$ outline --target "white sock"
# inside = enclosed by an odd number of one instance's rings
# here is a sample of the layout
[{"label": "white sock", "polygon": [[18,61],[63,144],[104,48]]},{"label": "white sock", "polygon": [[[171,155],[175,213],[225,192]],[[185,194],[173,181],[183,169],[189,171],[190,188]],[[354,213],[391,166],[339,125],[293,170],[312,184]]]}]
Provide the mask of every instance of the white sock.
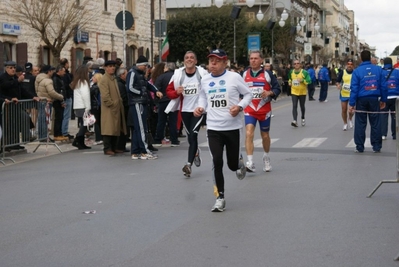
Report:
[{"label": "white sock", "polygon": [[268,152],[264,152],[264,157],[269,157],[269,153]]},{"label": "white sock", "polygon": [[248,162],[252,163],[253,161],[253,155],[247,155]]}]

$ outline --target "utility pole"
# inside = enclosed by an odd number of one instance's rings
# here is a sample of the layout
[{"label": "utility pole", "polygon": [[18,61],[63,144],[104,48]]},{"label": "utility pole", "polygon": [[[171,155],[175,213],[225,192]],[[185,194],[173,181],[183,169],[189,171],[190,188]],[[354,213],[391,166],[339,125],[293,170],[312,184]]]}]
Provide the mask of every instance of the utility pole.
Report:
[{"label": "utility pole", "polygon": [[158,62],[162,62],[162,56],[161,58],[162,54],[161,56],[162,50],[161,52],[162,46],[161,42],[162,34],[162,28],[161,13],[161,9],[162,5],[161,1],[163,0],[159,0],[159,25],[158,29],[159,34],[158,38],[159,52],[159,58]]},{"label": "utility pole", "polygon": [[125,0],[123,0],[123,61],[125,65],[126,63],[126,17],[125,10],[126,12]]},{"label": "utility pole", "polygon": [[151,65],[154,65],[154,27],[155,9],[155,3],[154,5],[155,0],[151,0],[151,19],[150,17],[151,25],[150,29],[151,31],[151,40],[150,38],[151,46]]}]

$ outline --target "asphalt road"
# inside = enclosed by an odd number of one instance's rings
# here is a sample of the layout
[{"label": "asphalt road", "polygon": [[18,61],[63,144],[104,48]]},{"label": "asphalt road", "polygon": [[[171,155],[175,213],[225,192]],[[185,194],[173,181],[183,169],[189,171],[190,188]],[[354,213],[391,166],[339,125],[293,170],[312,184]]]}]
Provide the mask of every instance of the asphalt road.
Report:
[{"label": "asphalt road", "polygon": [[[254,161],[258,170],[241,181],[225,167],[226,189],[226,212],[213,214],[210,210],[215,201],[212,190],[211,163],[206,143],[206,131],[201,129],[200,138],[203,162],[200,168],[193,167],[192,178],[185,178],[181,170],[186,159],[187,144],[183,139],[180,147],[161,147],[158,160],[131,160],[128,154],[110,158],[102,154],[101,147],[96,146],[90,151],[79,151],[66,144],[60,146],[65,153],[59,153],[52,147],[45,151],[43,146],[38,152],[15,156],[16,163],[8,163],[0,168],[0,267],[27,266],[31,267],[72,266],[98,267],[107,266],[152,266],[174,267],[178,266],[199,267],[209,266],[326,267],[352,267],[399,266],[399,262],[393,260],[399,252],[398,186],[394,184],[383,185],[372,198],[366,198],[381,179],[396,180],[396,142],[390,138],[383,143],[382,153],[375,154],[368,145],[362,155],[353,152],[353,130],[343,132],[340,116],[340,105],[336,88],[331,86],[327,103],[307,102],[306,127],[291,128],[291,99],[286,97],[273,104],[274,114],[271,129],[272,144],[271,155],[273,170],[269,173],[262,172],[260,143],[258,133]],[[83,214],[94,209],[96,214]]]}]

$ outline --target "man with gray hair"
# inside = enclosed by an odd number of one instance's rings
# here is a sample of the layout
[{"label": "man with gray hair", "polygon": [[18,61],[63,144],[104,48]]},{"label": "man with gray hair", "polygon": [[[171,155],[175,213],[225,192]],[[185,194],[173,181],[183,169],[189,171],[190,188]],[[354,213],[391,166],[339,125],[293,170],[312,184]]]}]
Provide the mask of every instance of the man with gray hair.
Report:
[{"label": "man with gray hair", "polygon": [[161,146],[163,140],[165,136],[165,130],[166,122],[168,122],[170,134],[170,138],[173,143],[178,144],[178,136],[177,125],[178,111],[170,112],[168,114],[164,112],[166,108],[170,102],[170,98],[166,94],[166,89],[173,75],[176,68],[175,63],[171,62],[166,62],[164,69],[164,73],[157,78],[155,82],[155,86],[163,93],[163,97],[158,101],[158,119],[156,131],[153,146]]}]

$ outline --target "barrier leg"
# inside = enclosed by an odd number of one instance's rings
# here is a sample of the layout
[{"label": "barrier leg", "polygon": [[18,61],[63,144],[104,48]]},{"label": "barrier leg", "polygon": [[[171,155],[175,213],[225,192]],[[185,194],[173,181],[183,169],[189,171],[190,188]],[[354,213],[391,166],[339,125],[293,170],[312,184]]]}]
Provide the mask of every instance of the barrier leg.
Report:
[{"label": "barrier leg", "polygon": [[43,145],[52,145],[56,147],[60,153],[64,153],[63,152],[60,148],[55,142],[53,143],[54,142],[49,142],[49,136],[46,143],[40,143],[39,141],[39,143],[35,149],[34,149],[33,153],[35,153],[40,146]]},{"label": "barrier leg", "polygon": [[378,189],[382,184],[387,183],[399,183],[399,181],[397,180],[382,180],[377,186],[368,196],[369,199]]},{"label": "barrier leg", "polygon": [[[397,157],[396,155],[397,165],[397,179],[395,180],[382,180],[377,186],[368,196],[369,199],[378,189],[382,184],[387,183],[399,183],[399,138],[397,138],[396,143],[396,151]],[[399,116],[396,116],[395,120],[396,122],[396,127],[395,132],[396,130],[396,136],[399,136],[398,134],[399,120]],[[395,102],[395,114],[397,109],[399,112],[399,98],[397,98]]]},{"label": "barrier leg", "polygon": [[49,142],[50,140],[49,134],[51,129],[50,130],[51,120],[51,111],[52,107],[48,102],[45,107],[46,108],[41,107],[39,111],[39,133],[41,129],[42,130],[47,131],[47,135],[46,143],[39,143],[35,149],[34,150],[33,152],[34,154],[41,145],[46,145],[46,148],[48,145],[52,145],[56,147],[60,153],[64,153],[63,152],[58,145],[54,142]]}]

